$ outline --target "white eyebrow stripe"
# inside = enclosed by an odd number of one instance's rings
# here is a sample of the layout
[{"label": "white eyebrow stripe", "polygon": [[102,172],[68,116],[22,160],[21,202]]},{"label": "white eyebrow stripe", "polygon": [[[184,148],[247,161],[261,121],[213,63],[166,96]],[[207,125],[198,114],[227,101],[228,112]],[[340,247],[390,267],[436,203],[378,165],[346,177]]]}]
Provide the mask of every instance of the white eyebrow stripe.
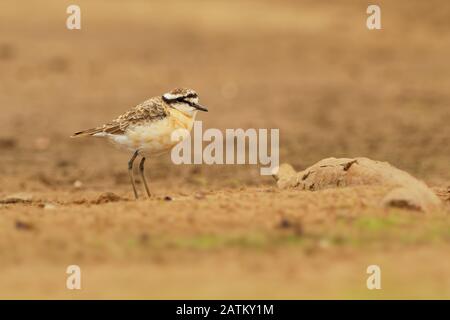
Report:
[{"label": "white eyebrow stripe", "polygon": [[177,99],[183,96],[184,95],[177,95],[169,93],[167,93],[163,95],[166,99],[171,100]]}]

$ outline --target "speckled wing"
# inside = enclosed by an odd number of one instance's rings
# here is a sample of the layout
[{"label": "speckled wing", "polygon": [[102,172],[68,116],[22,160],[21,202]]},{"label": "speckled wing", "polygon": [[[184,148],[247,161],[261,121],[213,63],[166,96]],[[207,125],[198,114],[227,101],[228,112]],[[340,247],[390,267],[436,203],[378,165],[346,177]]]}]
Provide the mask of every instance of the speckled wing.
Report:
[{"label": "speckled wing", "polygon": [[160,120],[168,116],[169,113],[168,108],[161,98],[157,97],[158,98],[152,98],[143,102],[127,112],[123,114],[116,119],[100,127],[95,128],[75,133],[73,136],[86,135],[93,135],[102,133],[115,134],[123,134],[129,126],[149,122]]}]

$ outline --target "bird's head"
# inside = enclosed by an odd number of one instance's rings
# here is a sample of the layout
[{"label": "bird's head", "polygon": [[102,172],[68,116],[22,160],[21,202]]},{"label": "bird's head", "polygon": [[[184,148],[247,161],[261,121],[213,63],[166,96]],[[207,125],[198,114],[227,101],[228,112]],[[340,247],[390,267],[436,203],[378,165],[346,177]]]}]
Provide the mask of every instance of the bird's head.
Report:
[{"label": "bird's head", "polygon": [[207,112],[209,110],[203,106],[199,104],[199,99],[197,94],[194,90],[190,89],[180,88],[176,88],[169,92],[163,94],[162,98],[169,106],[189,115],[193,115],[198,110]]}]

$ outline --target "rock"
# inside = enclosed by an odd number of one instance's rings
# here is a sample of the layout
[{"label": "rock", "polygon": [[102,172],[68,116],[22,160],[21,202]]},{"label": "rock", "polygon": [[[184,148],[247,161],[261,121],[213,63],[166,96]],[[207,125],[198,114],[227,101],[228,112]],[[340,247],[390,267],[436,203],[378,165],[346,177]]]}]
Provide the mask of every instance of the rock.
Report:
[{"label": "rock", "polygon": [[450,202],[450,186],[446,187],[437,187],[433,188],[433,191],[439,196],[442,201],[446,202]]},{"label": "rock", "polygon": [[73,185],[74,187],[74,188],[78,189],[82,188],[83,184],[81,181],[77,180],[76,180]]},{"label": "rock", "polygon": [[116,202],[121,200],[123,199],[119,196],[111,192],[106,192],[104,193],[103,193],[97,198],[98,199],[92,202],[96,204],[101,204],[111,202]]},{"label": "rock", "polygon": [[296,186],[297,184],[297,179],[296,172],[292,166],[288,164],[282,164],[276,171],[273,176],[277,180],[277,184],[280,189],[283,189]]},{"label": "rock", "polygon": [[16,229],[20,230],[24,230],[29,231],[34,229],[34,227],[31,223],[23,221],[17,220],[16,219],[15,225]]},{"label": "rock", "polygon": [[286,164],[281,165],[278,171],[274,176],[277,181],[277,185],[280,189],[293,188],[314,191],[330,188],[337,188],[349,186],[366,185],[375,185],[388,186],[389,191],[383,199],[381,205],[389,207],[400,207],[404,208],[424,211],[428,211],[440,205],[441,201],[433,191],[423,182],[410,175],[410,174],[395,167],[386,162],[375,161],[367,158],[359,157],[357,158],[330,158],[324,159],[302,171],[296,172],[290,165]]},{"label": "rock", "polygon": [[14,149],[17,145],[17,141],[15,139],[11,138],[0,138],[0,148],[3,149]]},{"label": "rock", "polygon": [[52,210],[56,209],[56,205],[50,203],[46,203],[43,208],[46,210]]},{"label": "rock", "polygon": [[0,203],[2,204],[6,204],[25,203],[31,203],[33,197],[31,194],[27,193],[17,193],[15,194],[9,195],[0,200]]}]

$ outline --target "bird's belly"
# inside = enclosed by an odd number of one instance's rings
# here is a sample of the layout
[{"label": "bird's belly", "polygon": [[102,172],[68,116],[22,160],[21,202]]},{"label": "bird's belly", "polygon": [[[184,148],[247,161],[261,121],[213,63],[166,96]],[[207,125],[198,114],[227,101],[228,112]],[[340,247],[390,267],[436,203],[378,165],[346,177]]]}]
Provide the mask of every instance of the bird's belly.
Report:
[{"label": "bird's belly", "polygon": [[193,121],[181,121],[175,118],[166,118],[155,122],[133,126],[127,129],[123,135],[115,135],[115,137],[111,137],[113,142],[131,151],[140,150],[140,153],[148,156],[153,155],[158,155],[170,151],[172,147],[176,145],[179,141],[172,139],[172,133],[177,130],[182,129],[190,131]]}]

